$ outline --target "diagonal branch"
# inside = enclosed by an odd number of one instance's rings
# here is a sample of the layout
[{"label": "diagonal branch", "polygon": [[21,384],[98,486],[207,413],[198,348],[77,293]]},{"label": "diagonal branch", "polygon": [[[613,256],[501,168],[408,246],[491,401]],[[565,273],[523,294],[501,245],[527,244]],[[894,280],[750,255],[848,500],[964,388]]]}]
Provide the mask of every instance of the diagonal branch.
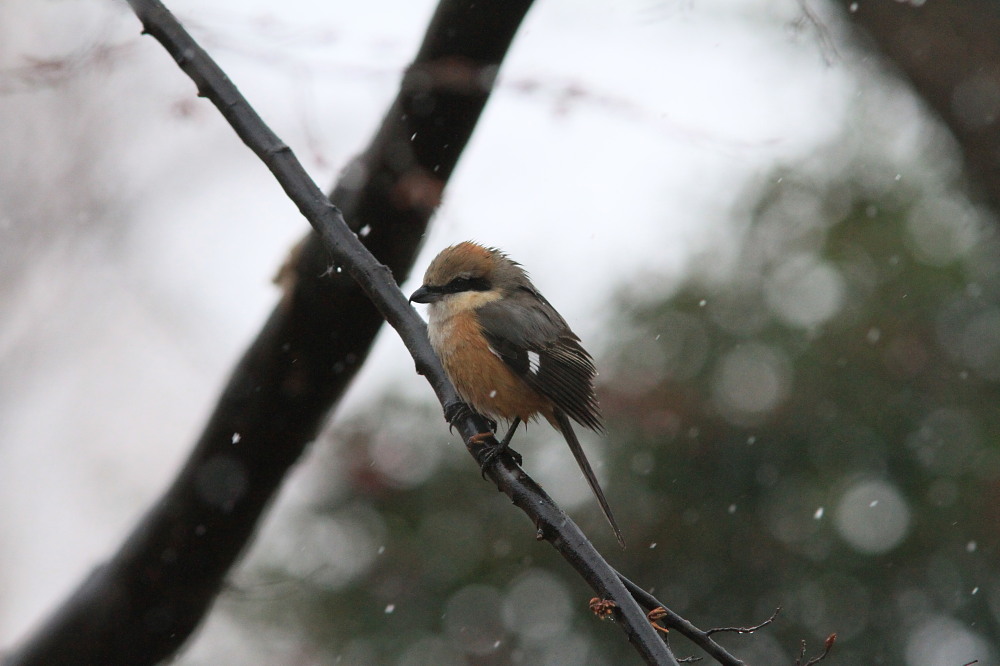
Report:
[{"label": "diagonal branch", "polygon": [[[457,410],[460,401],[428,343],[425,325],[396,285],[391,272],[366,249],[356,234],[348,228],[339,209],[328,200],[308,176],[290,149],[270,130],[224,74],[157,0],[129,0],[145,28],[173,55],[182,69],[197,83],[199,94],[210,99],[229,121],[242,140],[262,159],[317,233],[333,260],[348,272],[400,336],[416,362],[418,372],[426,376],[447,414],[459,414],[451,422],[469,443],[475,434],[489,430],[485,419],[467,410]],[[676,664],[676,660],[648,622],[646,616],[611,567],[607,564],[580,530],[530,478],[508,457],[489,466],[488,472],[499,488],[532,518],[542,534],[568,560],[598,593],[616,601],[624,631],[639,653],[650,663]],[[437,68],[407,73],[414,86],[441,76],[461,89],[491,86],[493,71],[486,80],[481,71],[471,70],[463,63],[444,62]],[[470,453],[482,461],[483,445],[470,445]]]}]

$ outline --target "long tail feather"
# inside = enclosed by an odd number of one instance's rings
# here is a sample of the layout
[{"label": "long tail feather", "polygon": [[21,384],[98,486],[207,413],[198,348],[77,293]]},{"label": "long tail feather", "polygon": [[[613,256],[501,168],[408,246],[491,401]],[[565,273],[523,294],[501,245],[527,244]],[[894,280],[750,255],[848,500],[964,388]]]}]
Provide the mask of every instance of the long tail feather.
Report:
[{"label": "long tail feather", "polygon": [[622,549],[626,547],[622,533],[615,519],[602,489],[566,414],[557,408],[554,412],[554,416],[565,439],[600,506],[605,517],[611,526]]}]

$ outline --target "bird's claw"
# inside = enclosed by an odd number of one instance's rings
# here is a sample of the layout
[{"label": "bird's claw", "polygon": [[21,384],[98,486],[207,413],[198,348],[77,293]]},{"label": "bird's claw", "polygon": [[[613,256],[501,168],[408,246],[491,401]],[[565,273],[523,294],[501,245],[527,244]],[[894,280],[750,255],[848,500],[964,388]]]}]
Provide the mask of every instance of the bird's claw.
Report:
[{"label": "bird's claw", "polygon": [[[481,472],[484,479],[485,479],[487,468],[491,466],[499,456],[506,452],[510,455],[517,465],[521,465],[523,461],[523,457],[517,452],[509,447],[506,442],[498,442],[497,445],[489,447],[483,456],[480,462]],[[491,432],[485,432],[472,436],[469,441],[469,445],[480,445],[495,435]]]},{"label": "bird's claw", "polygon": [[473,413],[471,408],[465,402],[452,402],[445,406],[444,413],[445,418],[449,425],[449,432],[453,431],[456,426],[456,422],[471,415]]},{"label": "bird's claw", "polygon": [[[444,412],[445,419],[449,424],[449,432],[451,432],[457,427],[456,424],[459,420],[473,416],[477,413],[467,404],[463,402],[452,402],[445,407]],[[494,419],[485,418],[491,430],[495,433],[497,428],[497,423]]]}]

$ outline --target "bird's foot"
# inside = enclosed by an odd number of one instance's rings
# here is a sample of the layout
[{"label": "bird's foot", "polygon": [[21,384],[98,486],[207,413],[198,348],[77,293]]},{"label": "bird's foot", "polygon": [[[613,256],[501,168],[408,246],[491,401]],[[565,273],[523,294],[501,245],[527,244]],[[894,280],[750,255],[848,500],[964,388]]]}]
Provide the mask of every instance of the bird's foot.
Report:
[{"label": "bird's foot", "polygon": [[[491,447],[487,450],[480,461],[481,472],[484,479],[485,477],[487,468],[492,465],[499,456],[506,452],[513,458],[517,465],[521,465],[523,461],[523,457],[517,452],[510,448],[507,441],[502,441]],[[495,435],[491,432],[485,432],[473,436],[469,441],[470,445],[480,445]]]},{"label": "bird's foot", "polygon": [[449,424],[449,433],[455,428],[458,421],[469,416],[473,413],[472,409],[464,402],[452,402],[447,405],[444,410],[444,415],[446,420]]},{"label": "bird's foot", "polygon": [[[457,422],[465,418],[469,418],[477,413],[467,404],[463,402],[454,402],[447,405],[444,410],[444,415],[446,420],[449,424],[449,432],[453,431],[456,427]],[[492,419],[486,418],[487,423],[492,431],[495,432],[497,428],[497,422]]]}]

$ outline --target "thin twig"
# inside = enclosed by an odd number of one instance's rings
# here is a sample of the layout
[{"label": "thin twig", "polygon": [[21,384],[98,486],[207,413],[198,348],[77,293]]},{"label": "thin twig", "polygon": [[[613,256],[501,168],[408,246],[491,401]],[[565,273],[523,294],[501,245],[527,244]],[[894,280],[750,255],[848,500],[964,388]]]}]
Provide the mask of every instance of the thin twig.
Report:
[{"label": "thin twig", "polygon": [[781,610],[781,606],[778,606],[769,618],[758,624],[750,627],[728,627],[712,628],[705,631],[706,634],[710,635],[715,633],[726,632],[743,634],[748,633],[752,633],[774,622]]},{"label": "thin twig", "polygon": [[[659,620],[668,628],[675,629],[703,650],[719,663],[725,666],[746,666],[746,664],[731,654],[711,638],[710,632],[700,629],[684,618],[666,607],[663,603],[650,593],[620,573],[617,574],[625,586],[642,607],[649,611],[662,608],[663,612]],[[764,625],[773,620],[773,616]]]}]

